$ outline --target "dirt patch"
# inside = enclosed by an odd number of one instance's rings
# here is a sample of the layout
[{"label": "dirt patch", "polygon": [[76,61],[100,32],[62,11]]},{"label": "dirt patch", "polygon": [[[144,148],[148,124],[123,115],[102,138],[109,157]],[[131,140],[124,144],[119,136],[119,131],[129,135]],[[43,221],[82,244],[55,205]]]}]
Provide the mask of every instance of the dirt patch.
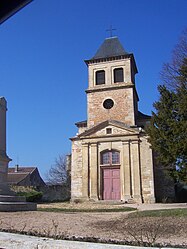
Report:
[{"label": "dirt patch", "polygon": [[[0,212],[0,225],[1,229],[8,229],[26,232],[39,233],[46,236],[79,237],[90,237],[99,238],[105,240],[116,240],[131,241],[142,240],[146,241],[150,237],[151,240],[157,232],[156,242],[160,243],[164,245],[168,244],[175,245],[187,246],[187,217],[167,217],[163,218],[157,217],[153,217],[129,218],[127,213],[122,212],[112,213],[72,213],[68,211],[64,213],[42,212],[37,211],[31,212],[20,212],[10,213]],[[93,208],[95,204],[78,204],[76,205],[72,204],[74,209],[75,207],[80,208],[87,207]],[[122,205],[106,205],[106,208],[118,207]],[[62,207],[62,204],[49,204],[53,207]],[[48,203],[46,207],[50,207]],[[100,204],[98,208],[102,208]],[[105,207],[104,203],[102,207]]]},{"label": "dirt patch", "polygon": [[130,207],[128,206],[121,202],[122,203],[117,202],[112,204],[104,202],[81,202],[76,203],[74,202],[64,202],[62,203],[54,203],[38,204],[38,208],[63,208],[69,210],[74,209],[85,210],[92,209],[90,210],[105,209],[120,209],[124,207]]}]

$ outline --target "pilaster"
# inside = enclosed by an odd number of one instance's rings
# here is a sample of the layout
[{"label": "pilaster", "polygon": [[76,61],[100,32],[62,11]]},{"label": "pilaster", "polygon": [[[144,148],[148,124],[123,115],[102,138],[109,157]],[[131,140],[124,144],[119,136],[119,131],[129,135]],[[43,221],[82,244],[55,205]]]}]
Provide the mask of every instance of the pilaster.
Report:
[{"label": "pilaster", "polygon": [[82,198],[86,200],[88,200],[89,196],[89,185],[88,187],[89,181],[88,182],[89,176],[89,146],[86,142],[85,144],[82,144]]},{"label": "pilaster", "polygon": [[98,164],[97,160],[98,156],[98,152],[97,143],[95,143],[90,145],[90,199],[93,200],[98,200]]},{"label": "pilaster", "polygon": [[132,185],[133,189],[133,199],[138,203],[142,203],[141,186],[141,180],[140,163],[139,145],[139,141],[137,140],[135,141],[131,141],[131,157],[132,173],[132,177],[133,181]]},{"label": "pilaster", "polygon": [[123,170],[124,192],[124,200],[127,201],[131,198],[131,174],[130,170],[131,171],[130,167],[131,167],[130,163],[129,142],[127,141],[125,142],[123,142]]}]

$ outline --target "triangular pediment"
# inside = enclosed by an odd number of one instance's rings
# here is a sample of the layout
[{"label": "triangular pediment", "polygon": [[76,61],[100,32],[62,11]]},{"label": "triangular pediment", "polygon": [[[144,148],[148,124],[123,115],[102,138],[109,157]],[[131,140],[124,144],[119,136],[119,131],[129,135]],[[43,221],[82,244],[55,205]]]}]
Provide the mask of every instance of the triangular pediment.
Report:
[{"label": "triangular pediment", "polygon": [[139,129],[136,127],[129,126],[126,124],[122,122],[114,120],[107,120],[93,127],[78,135],[79,138],[86,137],[100,137],[112,135],[110,136],[128,135],[135,135],[139,133]]}]

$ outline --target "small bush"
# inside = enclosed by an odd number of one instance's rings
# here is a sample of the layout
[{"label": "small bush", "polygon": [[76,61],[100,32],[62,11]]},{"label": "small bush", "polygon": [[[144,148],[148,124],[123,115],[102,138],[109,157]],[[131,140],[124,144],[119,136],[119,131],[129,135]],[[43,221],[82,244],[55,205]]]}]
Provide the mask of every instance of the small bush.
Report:
[{"label": "small bush", "polygon": [[13,186],[11,189],[15,192],[16,192],[17,196],[22,196],[26,197],[26,201],[31,202],[37,202],[41,200],[43,193],[36,190],[32,187],[17,186]]},{"label": "small bush", "polygon": [[42,192],[34,191],[30,191],[32,192],[17,192],[17,195],[20,196],[24,196],[26,197],[26,201],[31,202],[37,202],[41,200],[42,196]]}]

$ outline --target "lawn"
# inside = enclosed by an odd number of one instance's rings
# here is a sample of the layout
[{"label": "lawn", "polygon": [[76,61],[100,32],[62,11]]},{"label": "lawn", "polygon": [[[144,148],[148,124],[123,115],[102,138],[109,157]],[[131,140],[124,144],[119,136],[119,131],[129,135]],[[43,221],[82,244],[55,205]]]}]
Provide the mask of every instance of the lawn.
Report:
[{"label": "lawn", "polygon": [[154,210],[138,211],[135,212],[128,215],[129,218],[147,217],[187,217],[187,208],[179,208],[175,209],[166,209]]},{"label": "lawn", "polygon": [[81,209],[77,208],[56,208],[48,207],[50,208],[45,207],[41,208],[40,207],[36,210],[38,211],[53,212],[68,212],[72,213],[79,212],[94,213],[99,212],[124,212],[135,211],[138,209],[129,207],[117,208],[103,208],[91,209],[85,208]]}]

